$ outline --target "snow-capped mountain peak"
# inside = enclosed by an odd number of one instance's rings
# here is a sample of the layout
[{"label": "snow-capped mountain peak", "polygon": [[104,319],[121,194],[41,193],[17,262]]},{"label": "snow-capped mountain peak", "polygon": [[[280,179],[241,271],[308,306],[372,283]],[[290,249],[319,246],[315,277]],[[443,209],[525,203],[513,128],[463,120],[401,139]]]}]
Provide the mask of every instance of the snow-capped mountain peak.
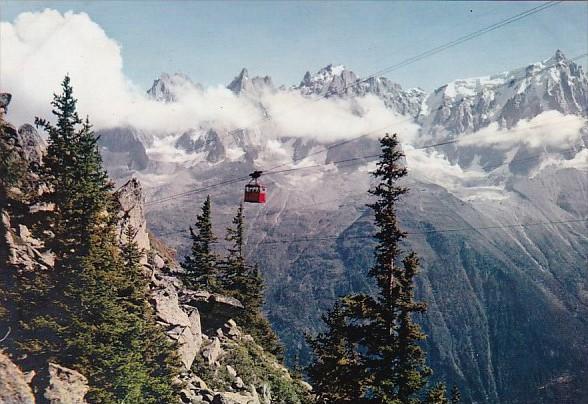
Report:
[{"label": "snow-capped mountain peak", "polygon": [[523,119],[531,119],[546,111],[555,110],[563,114],[587,115],[588,95],[588,79],[581,66],[566,58],[562,51],[558,50],[555,55],[541,62],[531,64],[520,68],[490,76],[456,80],[436,89],[427,99],[419,120],[426,132],[456,135],[462,133],[477,131],[493,122],[498,122],[505,127],[511,127]]}]

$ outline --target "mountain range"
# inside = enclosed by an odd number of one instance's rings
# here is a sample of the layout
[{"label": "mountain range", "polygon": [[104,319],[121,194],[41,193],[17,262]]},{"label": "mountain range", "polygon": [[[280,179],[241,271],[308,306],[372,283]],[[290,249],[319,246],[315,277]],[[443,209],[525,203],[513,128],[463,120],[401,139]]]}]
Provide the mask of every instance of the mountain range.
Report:
[{"label": "mountain range", "polygon": [[[426,332],[429,359],[436,375],[460,386],[466,402],[489,403],[583,402],[588,399],[588,314],[588,139],[588,79],[581,66],[558,50],[551,58],[487,77],[455,80],[428,93],[420,89],[405,89],[384,76],[362,79],[343,66],[330,65],[313,74],[306,72],[298,86],[276,86],[270,77],[251,77],[245,68],[226,87],[237,97],[251,101],[265,120],[248,128],[233,128],[218,122],[201,122],[178,132],[154,133],[130,126],[99,130],[102,153],[110,175],[122,183],[132,176],[139,179],[148,192],[147,219],[151,231],[176,249],[180,259],[189,247],[187,227],[193,222],[207,193],[212,196],[215,228],[220,239],[242,197],[244,181],[218,185],[260,169],[268,172],[262,178],[269,190],[267,205],[246,205],[248,259],[259,264],[266,280],[266,313],[286,345],[290,362],[309,360],[303,334],[321,329],[320,317],[339,295],[372,290],[367,274],[372,261],[372,217],[367,204],[371,170],[379,150],[376,133],[366,133],[356,139],[323,140],[319,137],[282,135],[266,96],[296,94],[311,102],[347,102],[353,115],[369,119],[362,102],[370,96],[382,103],[390,114],[402,118],[396,129],[405,141],[409,194],[401,203],[400,220],[407,233],[407,247],[417,250],[422,262],[417,295],[428,303],[428,312],[420,320]],[[182,74],[162,74],[146,93],[155,101],[171,104],[180,102],[191,92],[203,91],[203,87]],[[272,168],[277,167],[298,170],[276,174]],[[404,139],[403,129],[415,132]]]}]

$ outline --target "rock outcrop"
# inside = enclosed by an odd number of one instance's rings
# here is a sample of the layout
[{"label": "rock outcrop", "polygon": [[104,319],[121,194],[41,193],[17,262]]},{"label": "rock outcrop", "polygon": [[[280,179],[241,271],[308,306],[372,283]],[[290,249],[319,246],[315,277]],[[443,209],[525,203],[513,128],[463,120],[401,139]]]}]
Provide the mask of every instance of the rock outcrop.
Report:
[{"label": "rock outcrop", "polygon": [[0,113],[4,113],[7,112],[7,109],[12,97],[13,96],[9,93],[0,93]]},{"label": "rock outcrop", "polygon": [[130,227],[134,234],[133,241],[137,244],[137,248],[146,253],[150,251],[150,243],[145,216],[144,207],[144,197],[141,185],[138,180],[133,178],[120,187],[115,194],[119,202],[120,209],[118,231],[118,236],[122,243],[126,243],[125,230]]},{"label": "rock outcrop", "polygon": [[40,376],[47,380],[47,386],[42,393],[43,401],[50,404],[86,404],[85,396],[89,389],[87,379],[77,371],[64,367],[54,363],[49,363],[45,369],[37,371],[30,371],[25,375],[12,361],[6,354],[0,352],[0,404],[34,404],[36,401],[31,384],[33,378]]},{"label": "rock outcrop", "polygon": [[89,389],[88,384],[88,380],[78,372],[53,363],[48,363],[49,384],[43,396],[52,404],[85,404],[86,402],[84,398]]},{"label": "rock outcrop", "polygon": [[[301,382],[293,379],[288,372],[272,355],[265,352],[250,335],[244,334],[233,318],[238,318],[244,309],[242,303],[234,298],[201,290],[194,291],[186,288],[180,280],[183,270],[171,259],[168,251],[162,251],[162,242],[143,244],[151,259],[144,263],[146,273],[150,274],[151,301],[157,320],[171,340],[175,342],[183,367],[179,380],[184,386],[180,397],[184,403],[270,404],[272,395],[279,397],[298,391],[301,396],[309,390]],[[132,179],[116,191],[126,219],[120,221],[119,233],[124,233],[124,228],[129,225],[137,229],[144,229],[145,219],[142,203],[143,199],[141,187],[137,180]],[[138,238],[148,237],[147,233],[141,230],[136,233]],[[292,387],[280,392],[283,385]]]},{"label": "rock outcrop", "polygon": [[34,404],[35,402],[34,396],[25,376],[23,373],[4,353],[0,352],[0,403],[13,404]]},{"label": "rock outcrop", "polygon": [[[256,344],[251,336],[244,334],[232,318],[241,316],[244,307],[237,299],[202,290],[194,291],[186,289],[181,280],[184,272],[173,259],[173,255],[163,243],[151,237],[147,229],[142,186],[137,179],[130,179],[115,192],[119,207],[117,235],[121,243],[126,242],[126,229],[133,228],[133,240],[144,253],[143,272],[149,281],[150,302],[153,307],[156,321],[175,345],[182,367],[178,380],[185,386],[182,393],[183,402],[269,403],[273,388],[272,381],[278,380],[282,383],[294,383],[289,374],[273,357]],[[53,404],[82,404],[90,384],[84,375],[55,363],[43,363],[27,364],[27,369],[34,368],[26,377],[9,359],[0,353],[0,403],[34,403],[35,399]],[[13,193],[21,198],[2,196],[13,204],[8,203],[0,205],[0,264],[5,264],[12,271],[51,271],[54,264],[54,257],[42,241],[33,235],[31,224],[36,223],[28,219],[32,215],[43,215],[43,210],[52,210],[51,206],[30,205],[16,185]],[[2,138],[15,147],[24,167],[30,167],[31,163],[40,163],[45,146],[33,127],[25,125],[17,131],[13,126],[2,123]],[[9,271],[0,271],[0,286],[8,285]],[[245,355],[252,365],[244,368],[239,364],[239,355]],[[267,374],[273,374],[270,381]]]}]

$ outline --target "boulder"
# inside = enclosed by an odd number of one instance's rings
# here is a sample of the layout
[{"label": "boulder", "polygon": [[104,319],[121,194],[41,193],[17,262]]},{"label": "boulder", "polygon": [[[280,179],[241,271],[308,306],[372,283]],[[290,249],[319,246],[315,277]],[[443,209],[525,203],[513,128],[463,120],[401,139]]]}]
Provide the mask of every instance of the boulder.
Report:
[{"label": "boulder", "polygon": [[160,270],[164,268],[166,264],[162,257],[160,255],[156,254],[153,258],[153,263],[157,269],[161,269]]},{"label": "boulder", "polygon": [[204,332],[214,334],[218,328],[222,328],[229,319],[239,316],[244,308],[241,302],[234,298],[212,293],[205,291],[194,291],[184,290],[180,299],[186,305],[196,307],[206,320],[206,322],[202,322],[202,328]]},{"label": "boulder", "polygon": [[2,225],[7,229],[12,229],[4,234],[5,241],[8,251],[8,263],[26,271],[30,271],[42,269],[49,269],[53,267],[54,263],[54,255],[49,251],[44,251],[34,246],[40,243],[38,240],[31,238],[27,226],[19,226],[18,231],[11,228],[11,219],[7,212],[3,211],[1,214]]},{"label": "boulder", "polygon": [[5,403],[34,404],[35,400],[31,389],[26,380],[25,376],[19,368],[4,354],[0,351],[0,403]]},{"label": "boulder", "polygon": [[49,384],[43,396],[52,404],[82,404],[86,403],[84,398],[89,389],[87,379],[81,374],[75,370],[69,369],[53,363],[48,363]]},{"label": "boulder", "polygon": [[154,303],[156,316],[164,322],[174,326],[182,326],[186,327],[191,326],[190,318],[188,316],[180,307],[179,302],[178,295],[174,287],[168,285],[165,289],[161,289],[154,291],[151,298]]},{"label": "boulder", "polygon": [[193,375],[190,379],[190,383],[192,384],[199,389],[208,389],[208,387],[206,383],[199,377],[195,375]]},{"label": "boulder", "polygon": [[245,385],[241,377],[237,376],[235,379],[234,384],[233,382],[233,387],[239,390],[244,389],[245,387]]},{"label": "boulder", "polygon": [[10,103],[12,96],[10,93],[0,93],[0,113],[6,112],[7,110],[7,108]]},{"label": "boulder", "polygon": [[215,404],[260,404],[259,400],[255,397],[248,394],[246,395],[233,392],[222,392],[216,394],[213,399],[212,403]]},{"label": "boulder", "polygon": [[237,339],[241,336],[241,332],[239,328],[233,319],[230,319],[224,326],[224,332],[229,338],[233,339]]},{"label": "boulder", "polygon": [[200,351],[203,337],[201,329],[199,312],[196,308],[190,307],[186,307],[188,312],[184,311],[180,305],[176,288],[171,284],[166,284],[165,289],[156,289],[152,294],[151,300],[153,301],[157,318],[163,322],[163,327],[168,328],[167,335],[178,343],[178,353],[185,368],[189,370],[196,356]]},{"label": "boulder", "polygon": [[235,369],[231,366],[230,365],[226,365],[227,372],[228,372],[231,377],[235,378],[237,377],[237,373]]},{"label": "boulder", "polygon": [[214,337],[211,342],[202,349],[202,355],[207,361],[209,365],[216,364],[220,356],[224,353],[221,347],[220,340],[216,337]]},{"label": "boulder", "polygon": [[197,309],[193,308],[190,308],[191,311],[189,315],[190,327],[193,338],[198,350],[199,350],[202,344],[203,339],[200,319],[200,315]]},{"label": "boulder", "polygon": [[195,403],[205,403],[204,399],[198,394],[191,390],[187,388],[180,390],[180,402],[188,404]]},{"label": "boulder", "polygon": [[18,139],[21,147],[28,162],[37,165],[41,164],[43,155],[46,149],[46,144],[33,126],[29,124],[24,124],[18,128]]},{"label": "boulder", "polygon": [[185,327],[183,331],[179,336],[178,340],[178,353],[183,364],[186,370],[190,369],[194,360],[200,349],[195,340],[189,327]]}]

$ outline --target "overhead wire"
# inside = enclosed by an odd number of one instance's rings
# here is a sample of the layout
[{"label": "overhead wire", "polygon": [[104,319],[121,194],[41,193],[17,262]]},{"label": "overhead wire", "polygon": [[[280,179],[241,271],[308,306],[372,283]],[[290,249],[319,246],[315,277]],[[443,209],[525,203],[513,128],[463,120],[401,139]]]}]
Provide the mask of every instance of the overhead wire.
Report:
[{"label": "overhead wire", "polygon": [[[493,169],[506,164],[511,165],[516,165],[524,162],[533,160],[545,156],[544,152],[521,158],[516,158],[509,161],[481,167],[484,170]],[[335,199],[330,199],[319,202],[315,202],[308,204],[296,206],[298,209],[318,206],[334,202],[335,202],[341,198],[333,198]],[[565,153],[571,151],[585,150],[586,146],[575,146],[561,150],[557,150],[557,153]],[[161,237],[181,233],[186,232],[185,228],[157,234]],[[337,207],[352,206],[366,205],[367,201],[363,201],[357,202],[338,204]],[[224,222],[216,223],[217,226],[228,225],[232,223],[232,220]],[[269,212],[264,215],[266,217],[277,212]]]},{"label": "overhead wire", "polygon": [[382,74],[391,72],[421,60],[439,53],[456,46],[501,28],[508,25],[557,5],[564,1],[549,1],[514,15],[483,28],[467,34],[433,48],[429,49],[414,56],[403,60],[395,64],[375,72],[364,78],[356,80],[333,92],[328,92],[318,97],[312,99],[316,101],[333,96],[345,91],[350,88],[361,84],[373,79]]},{"label": "overhead wire", "polygon": [[[266,174],[274,171],[278,168],[294,163],[298,162],[307,158],[353,142],[370,135],[387,129],[391,129],[394,127],[386,126],[372,131],[363,133],[356,137],[330,145],[297,159],[273,167],[266,171]],[[245,176],[217,183],[216,183],[193,190],[187,191],[177,194],[169,195],[165,197],[148,201],[146,205],[161,203],[181,197],[205,191],[223,185],[227,185],[243,181],[249,179],[249,176]],[[518,79],[513,79],[513,81],[522,81],[530,78],[557,65],[556,63],[543,67],[529,76],[522,77]],[[460,138],[448,141],[442,142],[417,148],[415,149],[423,149],[437,147],[460,142]],[[574,61],[588,56],[588,52],[574,57],[568,60]],[[394,126],[405,122],[414,121],[413,117],[408,118],[394,123]],[[528,129],[533,128],[528,126]]]},{"label": "overhead wire", "polygon": [[[322,149],[311,153],[303,157],[293,159],[291,162],[287,162],[271,168],[267,170],[270,171],[294,163],[304,159],[333,149],[353,142],[368,136],[372,134],[380,132],[387,129],[391,129],[395,126],[412,121],[416,121],[414,117],[409,117],[394,123],[394,126],[389,125],[367,132],[361,134],[355,137],[323,147]],[[523,81],[535,76],[556,66],[557,66],[557,62],[535,71],[532,75],[521,77],[517,79],[513,79],[510,81],[511,85],[519,81]],[[570,61],[575,61],[583,58],[588,57],[588,53],[584,53],[568,59]],[[451,141],[446,144],[455,143]],[[442,107],[439,107],[440,110]]]},{"label": "overhead wire", "polygon": [[[449,233],[469,231],[490,230],[524,227],[522,228],[538,226],[566,224],[588,222],[588,218],[576,219],[552,221],[535,222],[488,226],[473,226],[457,228],[446,228],[418,231],[407,231],[402,233],[406,235],[423,235],[439,233]],[[338,234],[339,235],[334,235],[311,237],[307,237],[295,239],[265,240],[256,242],[255,245],[272,244],[285,244],[315,241],[326,241],[343,239],[371,239],[375,238],[374,235],[355,235],[345,236]],[[169,235],[177,233],[178,232],[170,232]]]},{"label": "overhead wire", "polygon": [[368,81],[380,75],[394,71],[411,64],[444,51],[451,48],[491,32],[542,11],[561,3],[563,1],[549,1],[515,15],[463,36],[408,58],[378,71],[363,79],[358,80],[346,86],[343,90]]},{"label": "overhead wire", "polygon": [[[156,204],[165,203],[177,199],[207,191],[217,187],[243,181],[249,179],[249,175],[215,183],[191,190],[148,201],[144,205],[149,206]],[[329,165],[361,161],[379,157],[381,154],[370,154],[346,159],[330,161],[301,167],[296,167],[280,170],[268,171],[264,173],[265,176],[277,174],[282,174],[297,171],[317,168]],[[417,147],[405,150],[405,154],[418,150],[423,150],[453,144],[457,144],[468,140],[467,137],[464,137],[436,143]],[[561,124],[559,120],[555,120],[545,123],[536,125],[532,125],[525,128],[513,129],[509,130],[506,134],[510,134],[522,131]]]},{"label": "overhead wire", "polygon": [[[588,218],[577,219],[553,221],[537,222],[513,224],[504,225],[486,226],[475,227],[475,226],[459,228],[446,228],[422,231],[416,231],[402,232],[406,235],[424,235],[438,233],[445,233],[469,231],[500,229],[523,227],[523,228],[528,227],[548,225],[555,225],[575,223],[588,222]],[[351,236],[334,235],[330,236],[326,236],[310,237],[294,239],[268,240],[263,240],[256,243],[256,245],[273,244],[285,244],[314,241],[326,241],[342,239],[371,239],[375,237],[372,235],[359,235]]]}]

